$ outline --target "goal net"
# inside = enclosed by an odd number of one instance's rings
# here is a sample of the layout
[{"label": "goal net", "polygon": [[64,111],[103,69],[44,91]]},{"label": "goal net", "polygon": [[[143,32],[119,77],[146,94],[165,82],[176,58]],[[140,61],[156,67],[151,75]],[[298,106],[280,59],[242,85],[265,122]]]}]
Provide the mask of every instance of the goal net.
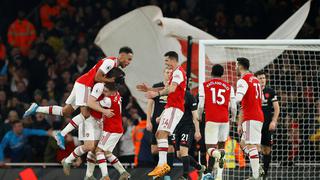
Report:
[{"label": "goal net", "polygon": [[[320,102],[319,98],[320,90],[320,41],[316,40],[200,40],[199,45],[199,84],[210,79],[211,67],[215,64],[222,64],[225,68],[224,79],[236,88],[236,82],[238,78],[236,74],[236,59],[239,57],[247,57],[250,61],[250,69],[253,73],[261,69],[267,73],[267,85],[275,90],[278,96],[280,107],[280,116],[278,120],[277,128],[273,135],[272,156],[271,165],[269,171],[269,179],[318,179],[320,174]],[[240,165],[236,158],[235,168],[231,166],[224,171],[224,179],[245,179],[252,175],[248,157],[245,157],[246,163]],[[239,142],[239,135],[237,134],[236,123],[231,122],[230,137]],[[232,151],[237,158],[240,154],[236,151]],[[233,162],[231,159],[226,162]],[[262,157],[259,162],[262,163]]]}]

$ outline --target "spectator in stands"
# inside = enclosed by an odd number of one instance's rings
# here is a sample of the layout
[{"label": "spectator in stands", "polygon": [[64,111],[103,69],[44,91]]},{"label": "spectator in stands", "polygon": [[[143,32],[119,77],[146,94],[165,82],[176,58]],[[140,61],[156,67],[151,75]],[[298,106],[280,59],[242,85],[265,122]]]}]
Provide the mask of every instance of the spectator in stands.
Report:
[{"label": "spectator in stands", "polygon": [[[43,162],[44,152],[48,141],[48,137],[44,136],[41,137],[33,136],[31,137],[30,138],[30,143],[32,147],[34,156],[35,158],[35,162]],[[38,113],[37,113],[34,120],[33,121],[32,126],[31,124],[32,129],[39,129],[47,131],[50,129],[51,129],[51,125],[48,122],[46,118],[45,120],[45,115]]]},{"label": "spectator in stands", "polygon": [[0,68],[4,62],[4,61],[6,57],[6,48],[3,41],[1,37],[0,38]]},{"label": "spectator in stands", "polygon": [[33,159],[32,152],[30,145],[28,143],[28,137],[33,135],[42,136],[52,136],[52,131],[39,130],[23,128],[23,124],[19,121],[14,121],[12,124],[12,131],[7,132],[1,142],[0,147],[0,164],[3,165],[5,157],[4,155],[4,151],[7,147],[8,148],[8,152],[11,162],[24,162],[22,161],[32,162]]},{"label": "spectator in stands", "polygon": [[54,23],[57,19],[60,13],[60,9],[59,6],[56,5],[56,1],[54,0],[47,0],[47,2],[43,4],[40,8],[40,15],[41,23],[42,27],[47,29],[50,30],[54,27]]},{"label": "spectator in stands", "polygon": [[[79,140],[78,142],[78,138],[71,135],[71,133],[68,133],[65,138],[66,142],[65,147],[67,148],[64,150],[60,149],[57,144],[55,139],[53,137],[49,137],[48,140],[48,142],[46,148],[44,152],[44,162],[61,162],[63,158],[65,158],[70,155],[69,154],[73,152],[74,148],[81,144]],[[81,163],[81,159],[80,157],[76,159],[77,164]]]},{"label": "spectator in stands", "polygon": [[19,11],[18,14],[18,18],[9,26],[8,33],[8,43],[13,47],[18,47],[20,51],[23,56],[27,56],[30,48],[33,42],[35,41],[36,37],[36,33],[34,25],[29,21],[25,18],[25,14],[23,11]]}]

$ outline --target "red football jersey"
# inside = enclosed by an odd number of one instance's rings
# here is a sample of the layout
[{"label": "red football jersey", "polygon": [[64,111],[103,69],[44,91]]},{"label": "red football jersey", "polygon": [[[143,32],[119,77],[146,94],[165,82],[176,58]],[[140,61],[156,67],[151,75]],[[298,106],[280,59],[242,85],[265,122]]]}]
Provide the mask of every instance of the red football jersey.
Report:
[{"label": "red football jersey", "polygon": [[[238,81],[237,86],[237,93],[241,93],[244,94],[243,98],[241,103],[243,112],[243,121],[250,120],[254,120],[263,122],[264,121],[264,117],[262,109],[262,89],[258,79],[251,73],[247,73]],[[244,92],[241,92],[244,90],[242,89],[248,89]]]},{"label": "red football jersey", "polygon": [[102,59],[98,61],[96,65],[89,70],[88,72],[79,77],[76,81],[77,82],[84,85],[92,88],[94,86],[95,80],[95,76],[98,70],[100,69],[106,74],[114,67],[118,66],[117,61],[116,63],[117,58],[115,57],[108,57],[103,59]]},{"label": "red football jersey", "polygon": [[113,110],[114,116],[110,118],[108,118],[105,116],[103,116],[103,131],[109,132],[112,133],[123,133],[122,117],[121,112],[121,97],[119,93],[117,91],[116,95],[108,97],[106,97],[102,100],[104,101],[99,103],[105,108]]},{"label": "red football jersey", "polygon": [[167,102],[165,108],[169,108],[171,107],[178,108],[182,111],[184,112],[184,100],[186,88],[186,74],[182,67],[180,66],[174,70],[170,77],[169,82],[169,83],[171,86],[172,82],[178,83],[178,85],[175,91],[169,94],[168,93]]},{"label": "red football jersey", "polygon": [[205,117],[206,121],[208,121],[220,123],[224,123],[229,121],[229,106],[231,93],[234,95],[231,85],[226,82],[222,80],[217,78],[215,78],[203,83],[203,84],[205,99],[204,109],[205,111]]},{"label": "red football jersey", "polygon": [[[104,87],[104,83],[96,83],[93,88],[90,95],[91,96],[95,97],[99,103],[104,97],[103,93]],[[100,120],[102,117],[102,113],[98,111],[96,111],[92,109],[90,109],[90,113],[95,119]]]}]

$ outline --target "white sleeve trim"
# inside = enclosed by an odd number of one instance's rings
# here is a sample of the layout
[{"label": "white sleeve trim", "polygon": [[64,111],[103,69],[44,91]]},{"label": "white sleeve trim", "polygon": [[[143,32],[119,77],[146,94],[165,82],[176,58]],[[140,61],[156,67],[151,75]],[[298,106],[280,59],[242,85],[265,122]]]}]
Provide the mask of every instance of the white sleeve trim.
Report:
[{"label": "white sleeve trim", "polygon": [[111,103],[112,105],[111,100],[109,97],[105,97],[99,102],[102,107],[107,108],[111,108]]},{"label": "white sleeve trim", "polygon": [[115,61],[111,59],[104,59],[103,63],[102,64],[99,68],[99,70],[100,70],[105,74],[107,74],[115,65]]},{"label": "white sleeve trim", "polygon": [[236,97],[236,101],[237,103],[241,101],[243,97],[246,93],[248,89],[248,85],[246,81],[242,79],[241,79],[237,81],[237,88]]},{"label": "white sleeve trim", "polygon": [[102,95],[104,88],[104,83],[96,83],[93,88],[91,92],[91,96],[95,97],[97,99]]},{"label": "white sleeve trim", "polygon": [[173,76],[172,83],[174,82],[178,84],[182,83],[184,81],[184,77],[182,72],[178,69],[174,71],[172,75]]}]

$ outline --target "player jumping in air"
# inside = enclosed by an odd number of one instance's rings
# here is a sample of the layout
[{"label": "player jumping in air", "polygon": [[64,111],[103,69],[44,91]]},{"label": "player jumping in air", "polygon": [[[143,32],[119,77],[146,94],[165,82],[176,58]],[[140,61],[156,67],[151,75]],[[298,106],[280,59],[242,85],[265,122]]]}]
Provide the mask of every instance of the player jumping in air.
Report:
[{"label": "player jumping in air", "polygon": [[264,115],[264,121],[262,129],[261,146],[261,151],[263,155],[263,168],[265,173],[264,178],[265,180],[267,177],[268,172],[269,168],[269,165],[271,161],[271,151],[272,139],[272,135],[276,128],[278,119],[280,113],[280,109],[278,101],[276,92],[271,88],[266,86],[267,79],[266,77],[266,73],[262,71],[259,71],[255,73],[256,76],[259,80],[263,91],[262,102],[262,108]]},{"label": "player jumping in air", "polygon": [[170,51],[165,54],[165,63],[167,67],[173,70],[173,72],[169,80],[169,85],[162,90],[158,91],[153,90],[145,86],[141,85],[137,90],[146,91],[147,89],[146,97],[150,99],[159,96],[168,95],[167,103],[164,110],[161,115],[158,129],[156,134],[158,147],[159,157],[158,165],[155,169],[148,174],[148,176],[159,177],[163,176],[170,171],[170,167],[167,163],[168,141],[168,135],[172,134],[183,115],[184,111],[184,99],[186,87],[186,77],[185,72],[178,62],[178,55],[175,51]]},{"label": "player jumping in air", "polygon": [[241,76],[237,83],[236,101],[239,103],[241,102],[242,112],[241,117],[238,124],[238,133],[242,135],[240,144],[244,151],[249,157],[252,171],[252,176],[248,179],[260,179],[264,174],[263,170],[259,163],[259,156],[258,147],[261,141],[261,131],[264,120],[264,117],[262,109],[262,91],[261,86],[258,79],[249,71],[250,64],[248,59],[241,57],[237,59],[237,74]]},{"label": "player jumping in air", "polygon": [[[68,133],[77,128],[80,123],[84,120],[90,117],[90,113],[88,109],[86,104],[91,90],[96,82],[101,82],[105,83],[110,82],[114,82],[115,78],[108,78],[105,76],[112,68],[120,66],[124,68],[130,64],[132,59],[133,53],[132,49],[128,47],[122,47],[119,51],[119,57],[109,57],[99,60],[97,64],[91,69],[86,73],[78,78],[75,83],[71,93],[66,101],[66,105],[64,107],[58,106],[46,106],[40,107],[34,102],[25,113],[23,117],[27,117],[36,113],[36,112],[55,115],[62,116],[70,116],[79,106],[81,112],[79,115],[75,116],[61,132],[57,133],[56,138],[58,145],[63,149],[65,148],[64,143],[64,136]],[[110,118],[113,114],[109,109],[103,109],[102,113]]]},{"label": "player jumping in air", "polygon": [[224,149],[225,143],[229,135],[229,110],[230,108],[232,113],[232,117],[235,121],[237,109],[233,87],[228,83],[221,79],[221,78],[224,73],[224,69],[221,65],[217,64],[217,65],[212,66],[211,74],[213,78],[206,82],[205,81],[201,87],[200,85],[199,98],[199,114],[202,114],[204,108],[205,114],[205,118],[206,122],[205,127],[205,141],[207,152],[210,157],[208,163],[208,173],[205,177],[208,179],[213,179],[212,172],[214,167],[216,167],[215,163],[218,163],[218,167],[216,176],[215,180],[222,180],[222,176],[224,164]]}]

